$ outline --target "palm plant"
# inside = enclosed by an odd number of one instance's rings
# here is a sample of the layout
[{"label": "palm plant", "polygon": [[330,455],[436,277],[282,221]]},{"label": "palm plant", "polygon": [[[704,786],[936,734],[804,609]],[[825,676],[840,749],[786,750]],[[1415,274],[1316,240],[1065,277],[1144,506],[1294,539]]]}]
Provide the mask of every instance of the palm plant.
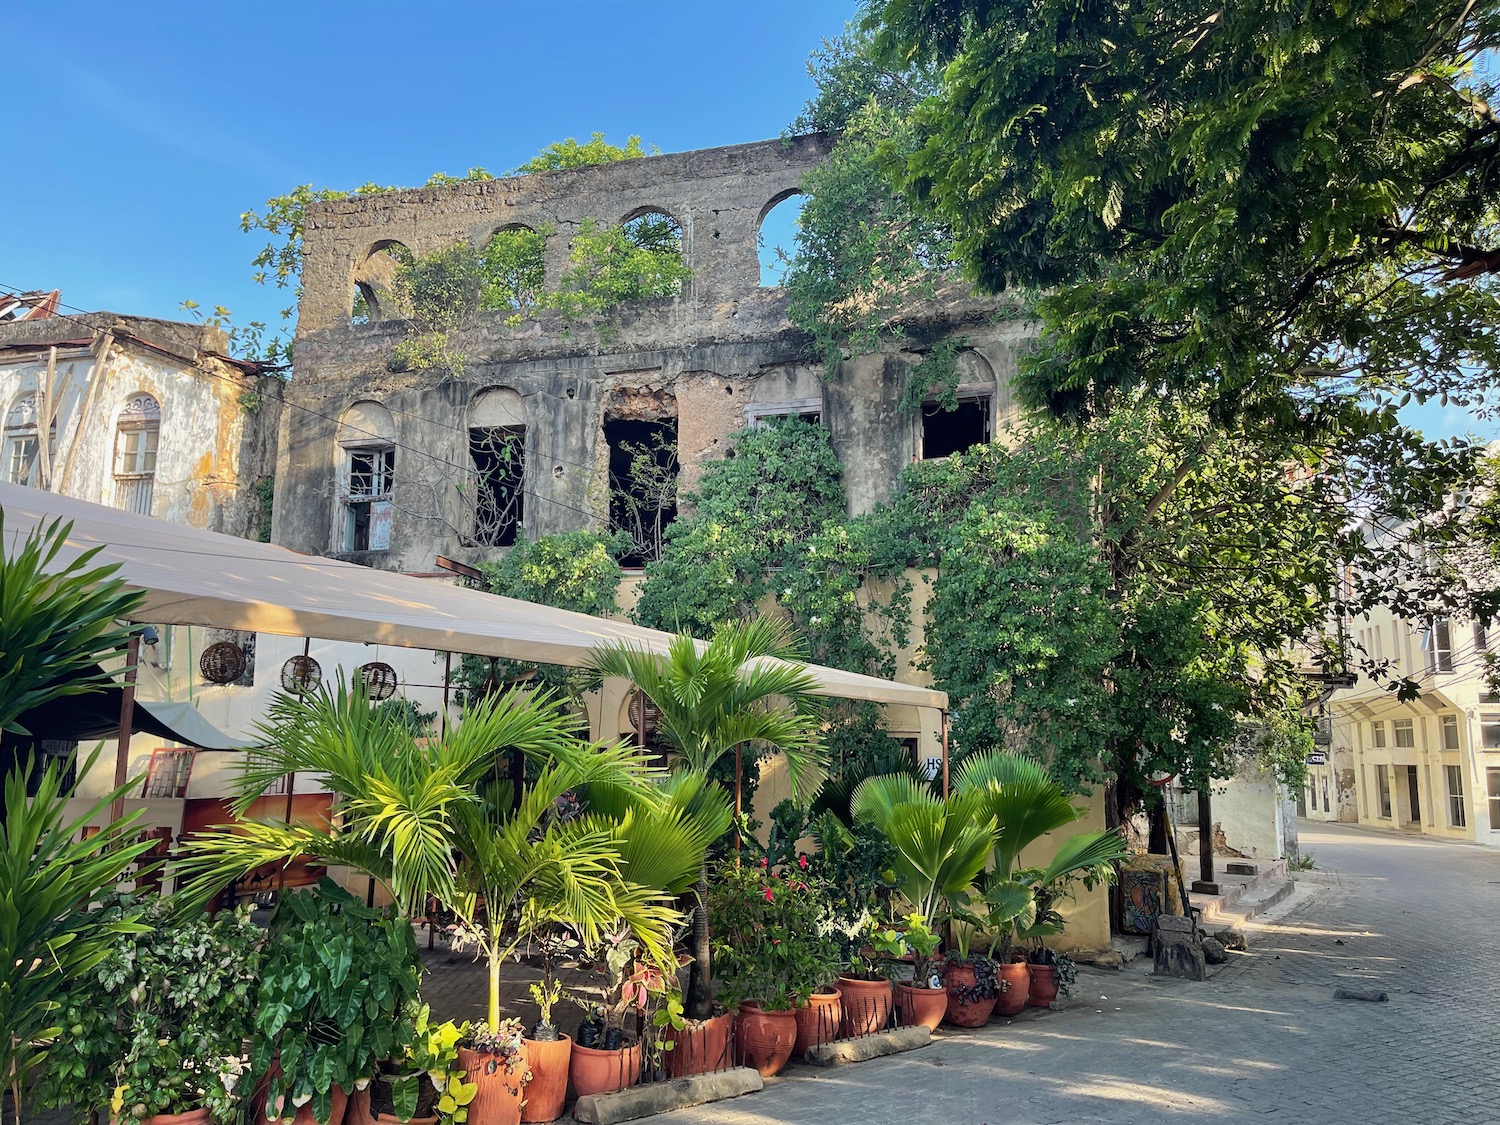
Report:
[{"label": "palm plant", "polygon": [[[25,712],[57,698],[109,688],[112,680],[97,666],[100,658],[127,647],[131,630],[115,623],[137,609],[145,599],[145,592],[128,590],[122,580],[113,576],[119,566],[89,567],[100,548],[89,549],[61,567],[55,563],[72,530],[72,523],[57,520],[37,528],[0,560],[0,732],[29,735],[18,720]],[[0,508],[0,541],[4,540],[4,512]]]},{"label": "palm plant", "polygon": [[[105,811],[119,793],[108,793],[84,815],[68,823],[63,817],[68,793],[53,766],[45,771],[29,799],[24,766],[9,773],[4,782],[4,820],[0,822],[0,1075],[12,1087],[15,1118],[19,1123],[22,1093],[28,1073],[47,1057],[46,1041],[61,1033],[53,1024],[61,998],[107,955],[117,934],[145,932],[146,928],[133,920],[138,911],[94,910],[91,906],[100,894],[112,888],[138,856],[151,846],[151,842],[131,839],[139,812],[112,823],[85,839],[83,828]],[[85,772],[95,762],[92,756],[83,768]]]},{"label": "palm plant", "polygon": [[[762,618],[734,622],[720,629],[706,644],[679,633],[663,655],[623,642],[596,650],[589,667],[596,678],[619,677],[631,681],[660,712],[658,734],[676,754],[675,767],[705,780],[714,766],[731,754],[749,748],[755,756],[778,750],[785,756],[794,791],[805,800],[824,777],[820,711],[809,694],[817,684],[797,659],[790,631],[781,623]],[[712,1014],[711,968],[707,903],[707,867],[699,871],[693,926],[693,957],[686,1009],[692,1019],[706,1019]]]},{"label": "palm plant", "polygon": [[[935,928],[948,901],[966,894],[985,865],[995,837],[996,821],[975,794],[955,793],[946,799],[937,798],[927,787],[904,775],[884,775],[866,779],[855,791],[850,807],[855,820],[871,822],[880,830],[895,851],[893,866],[896,887],[923,926]],[[925,983],[924,964],[918,963],[916,979]]]},{"label": "palm plant", "polygon": [[[619,845],[620,825],[604,814],[563,817],[556,813],[564,794],[590,784],[640,790],[649,804],[647,781],[655,775],[644,755],[628,746],[586,744],[575,735],[576,720],[559,701],[517,690],[480,700],[456,725],[437,738],[421,739],[399,718],[372,708],[359,678],[306,697],[279,696],[262,731],[267,746],[248,759],[233,807],[242,814],[270,782],[290,772],[320,772],[336,799],[336,826],[258,822],[193,838],[183,863],[190,893],[207,893],[246,870],[307,855],[329,865],[345,865],[381,880],[401,908],[415,914],[432,895],[459,915],[461,935],[477,947],[489,970],[488,1024],[499,1025],[501,966],[538,929],[563,920],[589,942],[622,917],[652,956],[666,958],[674,912],[661,889],[627,879]],[[540,773],[518,797],[497,772],[497,756],[508,748],[540,763]]]},{"label": "palm plant", "polygon": [[1062,840],[1050,861],[1042,867],[1020,868],[1021,853],[1044,835],[1074,823],[1084,814],[1042,765],[1029,758],[993,750],[967,758],[960,768],[954,792],[977,801],[985,814],[997,821],[993,867],[984,880],[983,893],[988,925],[997,935],[990,954],[999,946],[1002,960],[1007,959],[1014,940],[1046,937],[1063,931],[1063,920],[1051,906],[1078,880],[1091,887],[1114,876],[1113,864],[1126,856],[1125,844],[1118,832],[1111,830],[1074,834]]}]

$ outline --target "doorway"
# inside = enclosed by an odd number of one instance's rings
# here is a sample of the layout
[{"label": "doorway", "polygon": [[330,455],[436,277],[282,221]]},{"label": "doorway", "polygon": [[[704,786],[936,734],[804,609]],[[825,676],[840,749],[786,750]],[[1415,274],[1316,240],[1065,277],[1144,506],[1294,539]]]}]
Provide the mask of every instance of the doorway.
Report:
[{"label": "doorway", "polygon": [[1416,766],[1406,766],[1406,770],[1410,812],[1409,823],[1417,824],[1421,823],[1421,814],[1419,792],[1418,772]]}]

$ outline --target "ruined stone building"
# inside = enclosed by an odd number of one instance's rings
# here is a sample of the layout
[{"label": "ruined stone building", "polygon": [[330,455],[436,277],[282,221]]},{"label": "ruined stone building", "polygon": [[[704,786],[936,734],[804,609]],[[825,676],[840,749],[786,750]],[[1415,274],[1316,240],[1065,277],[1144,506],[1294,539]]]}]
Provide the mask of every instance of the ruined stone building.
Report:
[{"label": "ruined stone building", "polygon": [[[809,358],[806,337],[787,320],[785,291],[760,285],[757,238],[768,211],[799,191],[803,175],[829,152],[826,138],[802,137],[631,160],[613,164],[320,203],[310,209],[305,237],[296,378],[289,388],[278,474],[274,540],[287,546],[406,571],[431,571],[436,554],[473,564],[496,557],[515,537],[621,524],[625,448],[648,446],[675,454],[678,490],[690,489],[704,461],[724,455],[726,436],[768,416],[802,414],[826,424],[844,469],[851,510],[862,512],[889,495],[903,466],[916,457],[939,456],[991,438],[1010,413],[1009,384],[1021,331],[1015,321],[995,320],[993,301],[934,307],[929,333],[912,335],[913,352],[858,356],[828,380]],[[516,322],[503,311],[481,312],[450,341],[463,353],[462,371],[392,370],[395,351],[408,332],[388,288],[396,256],[432,254],[462,241],[481,248],[496,231],[521,228],[545,233],[546,285],[555,286],[568,264],[570,241],[589,219],[612,225],[649,219],[672,231],[691,276],[678,297],[624,306],[602,326],[570,323],[548,313]],[[911,369],[936,340],[962,334],[960,409],[914,414],[896,409]]]}]

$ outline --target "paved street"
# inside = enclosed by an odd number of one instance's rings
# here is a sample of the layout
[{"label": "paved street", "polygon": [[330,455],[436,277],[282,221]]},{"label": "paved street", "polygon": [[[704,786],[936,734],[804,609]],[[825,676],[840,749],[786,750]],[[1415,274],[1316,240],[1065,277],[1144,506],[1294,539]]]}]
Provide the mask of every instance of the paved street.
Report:
[{"label": "paved street", "polygon": [[[1252,948],[1207,983],[1156,980],[1140,960],[1121,973],[1081,969],[1078,994],[1062,1012],[1040,1012],[966,1036],[948,1035],[924,1050],[831,1072],[797,1066],[758,1095],[656,1118],[663,1125],[841,1125],[1011,1125],[1015,1123],[1268,1122],[1428,1125],[1500,1121],[1500,1052],[1495,1048],[1500,986],[1494,963],[1500,912],[1500,852],[1352,828],[1301,824],[1302,849],[1318,861],[1277,919],[1247,927]],[[1392,998],[1385,1005],[1331,999],[1338,985],[1385,988]]]}]

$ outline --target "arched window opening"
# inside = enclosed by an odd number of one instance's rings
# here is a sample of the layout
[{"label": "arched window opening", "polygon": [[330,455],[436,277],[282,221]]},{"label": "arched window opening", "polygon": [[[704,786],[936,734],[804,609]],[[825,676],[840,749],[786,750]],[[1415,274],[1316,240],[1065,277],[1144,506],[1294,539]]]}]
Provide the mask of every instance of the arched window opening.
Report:
[{"label": "arched window opening", "polygon": [[6,478],[9,483],[35,486],[38,482],[38,448],[37,403],[35,395],[24,395],[15,402],[5,418],[4,439]]},{"label": "arched window opening", "polygon": [[404,244],[391,240],[377,241],[354,272],[351,314],[351,324],[358,326],[400,316],[399,303],[395,294],[395,283],[400,267],[413,261],[413,254]]},{"label": "arched window opening", "polygon": [[140,393],[128,399],[117,423],[114,466],[115,507],[143,515],[151,515],[161,424],[161,412],[159,402],[150,394]]},{"label": "arched window opening", "polygon": [[390,411],[374,401],[361,401],[350,406],[340,418],[337,439],[340,453],[339,514],[336,549],[346,552],[384,550],[390,547],[395,458],[395,427]]},{"label": "arched window opening", "polygon": [[781,287],[796,258],[799,222],[807,197],[796,191],[784,194],[771,202],[762,214],[757,234],[760,287]]},{"label": "arched window opening", "polygon": [[510,388],[489,388],[475,396],[469,410],[468,441],[471,475],[468,497],[470,502],[469,523],[471,540],[478,546],[512,546],[524,527],[526,419],[524,399]]},{"label": "arched window opening", "polygon": [[480,304],[483,309],[525,312],[533,308],[546,289],[545,250],[546,235],[523,225],[511,225],[495,231],[480,254],[484,283]]}]

